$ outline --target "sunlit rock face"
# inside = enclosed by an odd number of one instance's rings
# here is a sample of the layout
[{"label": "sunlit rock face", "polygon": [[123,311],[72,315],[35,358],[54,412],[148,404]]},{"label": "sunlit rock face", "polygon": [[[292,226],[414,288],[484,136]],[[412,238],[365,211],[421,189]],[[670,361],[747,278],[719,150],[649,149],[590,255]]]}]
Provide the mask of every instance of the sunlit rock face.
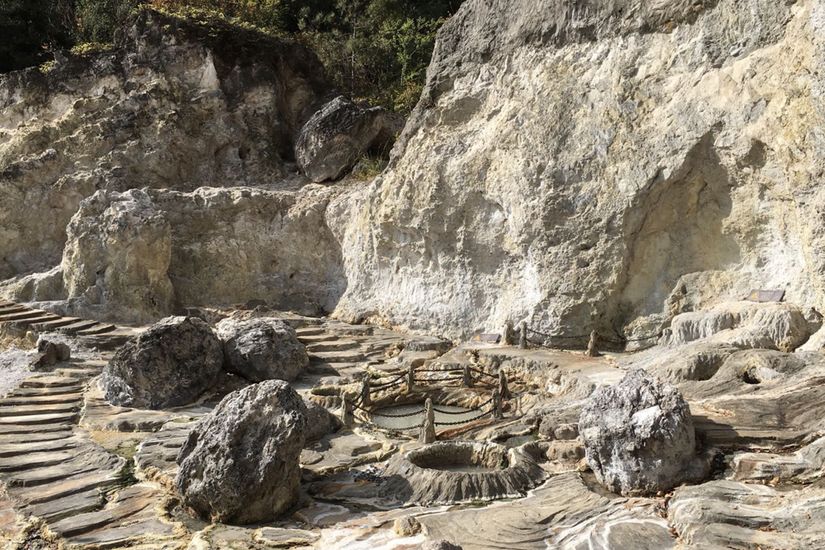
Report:
[{"label": "sunlit rock face", "polygon": [[235,28],[205,27],[147,10],[119,34],[113,52],[69,58],[47,71],[34,68],[0,76],[0,280],[47,269],[60,263],[68,223],[81,201],[98,190],[119,191],[148,187],[190,192],[201,186],[219,187],[270,184],[283,180],[292,170],[294,143],[301,126],[332,93],[319,60],[308,48]]},{"label": "sunlit rock face", "polygon": [[520,0],[515,2],[469,0],[442,29],[423,95],[396,147],[390,169],[367,188],[338,202],[329,212],[342,241],[348,286],[337,312],[346,318],[378,318],[409,327],[435,329],[455,335],[499,327],[505,320],[527,319],[547,333],[643,336],[660,331],[674,315],[745,296],[750,288],[784,288],[790,302],[822,306],[825,263],[823,167],[822,109],[823,7],[814,0],[779,2],[773,0],[682,2]]}]

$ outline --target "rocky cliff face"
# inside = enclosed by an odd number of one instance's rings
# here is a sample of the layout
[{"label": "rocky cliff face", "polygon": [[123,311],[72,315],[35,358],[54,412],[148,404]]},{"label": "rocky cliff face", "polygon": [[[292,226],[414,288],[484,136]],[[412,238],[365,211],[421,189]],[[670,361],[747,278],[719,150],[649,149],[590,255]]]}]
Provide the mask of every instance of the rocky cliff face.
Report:
[{"label": "rocky cliff face", "polygon": [[22,301],[69,301],[59,307],[67,312],[127,322],[147,322],[171,313],[177,306],[244,302],[256,299],[310,313],[332,310],[343,290],[340,248],[324,222],[324,207],[333,190],[302,188],[306,181],[295,174],[294,147],[301,127],[333,92],[315,55],[302,46],[216,23],[208,27],[146,10],[121,34],[113,52],[69,58],[46,71],[36,68],[0,76],[0,281],[0,294]]},{"label": "rocky cliff face", "polygon": [[266,38],[257,33],[219,26],[205,27],[147,10],[119,36],[114,52],[69,58],[47,71],[31,69],[0,76],[0,280],[59,264],[66,237],[65,229],[81,200],[99,189],[115,191],[146,187],[189,191],[205,186],[273,184],[292,171],[293,149],[299,129],[331,92],[320,63],[312,52],[297,44]]},{"label": "rocky cliff face", "polygon": [[825,254],[823,167],[822,105],[824,8],[819,0],[657,1],[468,0],[441,32],[423,96],[395,149],[390,169],[367,188],[336,203],[331,210],[342,245],[349,286],[337,310],[349,319],[375,317],[408,327],[438,329],[453,335],[498,328],[503,321],[528,319],[543,332],[576,336],[597,328],[603,335],[639,337],[658,332],[675,314],[744,295],[754,287],[785,288],[790,302],[823,305]]}]

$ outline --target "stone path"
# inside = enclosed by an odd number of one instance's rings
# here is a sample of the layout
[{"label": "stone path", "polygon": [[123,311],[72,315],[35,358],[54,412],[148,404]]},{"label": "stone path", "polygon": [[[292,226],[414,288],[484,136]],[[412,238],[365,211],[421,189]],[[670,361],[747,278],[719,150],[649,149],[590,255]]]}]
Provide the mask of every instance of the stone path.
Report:
[{"label": "stone path", "polygon": [[17,303],[0,300],[0,324],[21,331],[31,331],[36,334],[54,332],[81,338],[88,344],[99,349],[114,349],[142,330],[138,328],[120,327],[112,324],[91,320],[85,320],[80,318],[63,316]]},{"label": "stone path", "polygon": [[19,387],[0,400],[0,479],[6,486],[9,500],[18,514],[37,517],[45,521],[53,532],[65,538],[72,545],[99,545],[108,547],[146,540],[147,532],[156,540],[171,539],[175,526],[160,520],[154,508],[165,498],[158,487],[148,484],[138,484],[131,478],[127,460],[105,450],[90,439],[88,434],[78,426],[88,381],[100,373],[105,363],[101,361],[72,362],[50,374],[34,374],[25,379]]}]

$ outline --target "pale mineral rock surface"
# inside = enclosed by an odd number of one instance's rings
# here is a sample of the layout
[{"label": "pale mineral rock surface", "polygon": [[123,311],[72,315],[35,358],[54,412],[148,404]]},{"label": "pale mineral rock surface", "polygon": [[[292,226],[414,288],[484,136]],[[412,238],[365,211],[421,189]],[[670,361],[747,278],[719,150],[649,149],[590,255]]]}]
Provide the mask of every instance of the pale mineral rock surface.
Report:
[{"label": "pale mineral rock surface", "polygon": [[[108,52],[61,55],[53,66],[0,74],[0,546],[11,548],[318,549],[491,548],[536,549],[825,548],[825,328],[825,103],[825,2],[821,0],[585,0],[467,0],[441,30],[420,101],[397,137],[388,114],[340,96],[309,47],[224,23],[211,28],[147,9],[135,14]],[[348,172],[359,158],[395,140],[387,169],[367,182]],[[430,399],[437,443],[419,444],[423,404]],[[757,289],[774,291],[769,301],[745,299]],[[501,333],[526,347],[495,342]]]}]

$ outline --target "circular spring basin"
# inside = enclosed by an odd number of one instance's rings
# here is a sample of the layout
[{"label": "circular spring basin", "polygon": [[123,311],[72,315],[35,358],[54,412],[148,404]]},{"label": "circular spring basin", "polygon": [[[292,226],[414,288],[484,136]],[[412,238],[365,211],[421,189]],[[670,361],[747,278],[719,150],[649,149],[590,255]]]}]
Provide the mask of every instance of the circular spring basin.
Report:
[{"label": "circular spring basin", "polygon": [[432,444],[397,455],[389,463],[384,475],[385,481],[380,487],[383,496],[421,505],[484,501],[521,496],[545,480],[546,474],[529,450],[529,445],[509,449],[501,445],[487,442],[455,441],[445,441]]},{"label": "circular spring basin", "polygon": [[[411,404],[390,406],[377,409],[370,415],[372,423],[381,428],[395,430],[417,429],[424,420],[424,403]],[[437,427],[444,427],[448,424],[453,427],[468,423],[477,418],[482,411],[466,409],[462,407],[442,405],[434,405],[434,416]]]}]

